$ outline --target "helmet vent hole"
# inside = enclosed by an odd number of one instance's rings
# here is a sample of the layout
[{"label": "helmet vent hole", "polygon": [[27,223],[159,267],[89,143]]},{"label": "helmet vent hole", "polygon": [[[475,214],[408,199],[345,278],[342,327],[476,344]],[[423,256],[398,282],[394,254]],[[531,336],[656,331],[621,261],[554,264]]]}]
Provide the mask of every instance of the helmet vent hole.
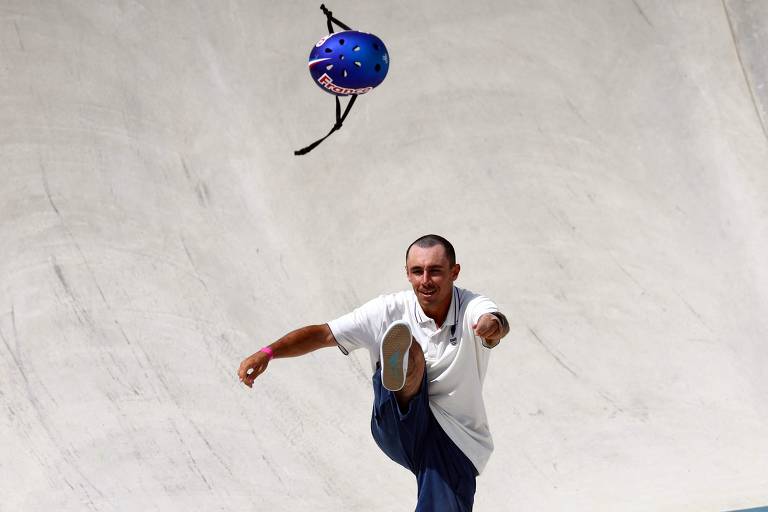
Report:
[{"label": "helmet vent hole", "polygon": [[332,49],[330,48],[325,48],[325,53],[331,53],[332,51]]},{"label": "helmet vent hole", "polygon": [[375,71],[377,71],[377,72],[381,70],[381,65],[377,63],[374,67]]},{"label": "helmet vent hole", "polygon": [[348,76],[348,72],[345,70],[343,70],[343,77],[347,78],[346,77]]},{"label": "helmet vent hole", "polygon": [[378,51],[380,48],[378,44],[379,43],[374,43],[373,46],[374,50]]},{"label": "helmet vent hole", "polygon": [[339,44],[342,45],[344,44],[345,40],[343,39],[339,39]]},{"label": "helmet vent hole", "polygon": [[330,64],[326,66],[326,70],[330,70],[329,71],[333,69],[333,64]]},{"label": "helmet vent hole", "polygon": [[356,62],[355,60],[354,65],[359,68],[362,66],[361,62],[357,61]]},{"label": "helmet vent hole", "polygon": [[340,55],[340,60],[344,60],[345,56],[344,55]]},{"label": "helmet vent hole", "polygon": [[360,50],[360,46],[358,45],[356,45],[353,49],[353,51],[357,52],[358,51]]}]

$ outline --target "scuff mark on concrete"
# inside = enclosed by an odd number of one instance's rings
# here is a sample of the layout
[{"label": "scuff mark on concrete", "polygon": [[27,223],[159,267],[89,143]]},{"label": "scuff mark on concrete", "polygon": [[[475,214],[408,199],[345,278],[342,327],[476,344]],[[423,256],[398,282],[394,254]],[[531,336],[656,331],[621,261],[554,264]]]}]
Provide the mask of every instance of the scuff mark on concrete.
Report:
[{"label": "scuff mark on concrete", "polygon": [[186,162],[184,158],[181,154],[179,154],[179,158],[185,175],[190,184],[193,180]]},{"label": "scuff mark on concrete", "polygon": [[201,181],[196,185],[195,189],[198,200],[202,207],[208,208],[210,201],[210,193],[207,184]]},{"label": "scuff mark on concrete", "polygon": [[573,103],[570,98],[566,96],[565,100],[570,109],[578,118],[584,125],[589,126],[589,124],[587,121]]},{"label": "scuff mark on concrete", "polygon": [[648,293],[646,289],[615,257],[612,252],[609,252],[610,256],[615,264],[621,271],[624,274],[641,290],[643,294]]},{"label": "scuff mark on concrete", "polygon": [[193,270],[193,274],[207,292],[209,292],[208,287],[206,283],[203,279],[187,245],[185,238],[183,236],[179,236],[180,240],[188,260]]},{"label": "scuff mark on concrete", "polygon": [[57,206],[52,197],[51,193],[46,169],[44,165],[41,160],[40,164],[40,168],[42,173],[43,184],[45,193],[51,207],[58,217],[61,219],[61,214]]},{"label": "scuff mark on concrete", "polygon": [[637,0],[632,0],[632,2],[636,8],[638,12],[649,26],[653,28],[655,28],[653,24],[648,17],[642,8],[638,3]]},{"label": "scuff mark on concrete", "polygon": [[534,329],[529,326],[528,329],[529,331],[538,342],[557,363],[574,377],[578,379],[580,378],[578,374],[565,363],[541,338]]},{"label": "scuff mark on concrete", "polygon": [[675,292],[678,297],[684,304],[687,308],[698,320],[708,331],[712,332],[711,328],[707,324],[704,320],[703,316],[679,293]]},{"label": "scuff mark on concrete", "polygon": [[13,23],[17,37],[19,46],[20,51],[26,51],[20,32],[18,25],[16,21],[13,22]]}]

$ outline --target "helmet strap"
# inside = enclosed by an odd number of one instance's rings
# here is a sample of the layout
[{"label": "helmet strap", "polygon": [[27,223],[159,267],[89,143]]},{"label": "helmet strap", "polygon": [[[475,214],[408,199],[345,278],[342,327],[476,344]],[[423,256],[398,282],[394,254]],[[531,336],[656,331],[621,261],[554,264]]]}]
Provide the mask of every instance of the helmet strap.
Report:
[{"label": "helmet strap", "polygon": [[336,122],[330,131],[325,136],[302,149],[293,152],[295,156],[303,155],[311,151],[333,133],[341,128],[344,120],[345,120],[358,95],[351,95],[343,114],[341,114],[341,105],[338,96],[335,97],[336,111]]},{"label": "helmet strap", "polygon": [[332,12],[325,7],[322,3],[320,7],[327,18],[327,23],[328,29],[330,34],[334,33],[333,24],[334,23],[340,27],[345,30],[351,30],[351,28],[345,24],[333,17]]},{"label": "helmet strap", "polygon": [[[335,96],[336,114],[336,121],[333,127],[325,136],[306,147],[299,150],[294,151],[294,155],[298,156],[306,154],[310,152],[333,133],[341,128],[345,120],[357,98],[358,94],[352,94],[343,113],[341,113],[341,104],[338,96]],[[327,19],[327,26],[330,34],[334,34],[333,23],[345,30],[351,30],[350,27],[333,17],[332,12],[325,7],[322,3],[320,7]]]}]

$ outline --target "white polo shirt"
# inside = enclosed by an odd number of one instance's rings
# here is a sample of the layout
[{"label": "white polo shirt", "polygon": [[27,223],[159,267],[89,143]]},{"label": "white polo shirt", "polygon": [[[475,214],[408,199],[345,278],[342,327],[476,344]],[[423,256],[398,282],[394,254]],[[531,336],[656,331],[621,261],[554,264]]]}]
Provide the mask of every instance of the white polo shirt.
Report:
[{"label": "white polo shirt", "polygon": [[494,449],[482,396],[482,386],[486,372],[490,350],[484,346],[483,340],[475,335],[472,327],[482,314],[498,311],[498,307],[488,298],[454,286],[451,305],[444,323],[440,328],[424,313],[413,290],[380,296],[328,324],[341,349],[347,353],[360,348],[368,349],[373,372],[379,359],[381,339],[388,325],[397,320],[406,320],[425,355],[429,388],[430,407],[438,423],[452,440],[472,462],[480,474]]}]

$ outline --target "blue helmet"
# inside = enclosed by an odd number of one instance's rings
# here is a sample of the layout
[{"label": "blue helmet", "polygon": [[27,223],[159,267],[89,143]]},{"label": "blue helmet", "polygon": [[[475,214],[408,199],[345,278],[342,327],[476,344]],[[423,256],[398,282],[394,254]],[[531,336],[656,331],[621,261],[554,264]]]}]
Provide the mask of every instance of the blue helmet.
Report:
[{"label": "blue helmet", "polygon": [[381,39],[372,34],[351,30],[338,31],[322,38],[312,49],[309,56],[309,70],[314,82],[325,91],[337,96],[358,95],[368,92],[380,84],[388,74],[389,58],[387,50]]}]

